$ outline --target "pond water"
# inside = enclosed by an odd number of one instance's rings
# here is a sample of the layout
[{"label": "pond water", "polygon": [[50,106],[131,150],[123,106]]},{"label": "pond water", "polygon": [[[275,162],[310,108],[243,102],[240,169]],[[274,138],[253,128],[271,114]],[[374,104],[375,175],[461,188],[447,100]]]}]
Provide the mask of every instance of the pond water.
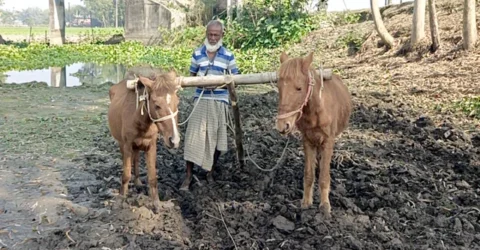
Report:
[{"label": "pond water", "polygon": [[123,79],[126,71],[126,67],[119,64],[103,64],[103,65],[92,63],[75,63],[61,67],[53,67],[42,69],[33,70],[11,71],[0,73],[0,83],[17,84],[36,82],[44,82],[51,87],[72,87],[84,85],[98,85],[107,82],[118,82]]}]

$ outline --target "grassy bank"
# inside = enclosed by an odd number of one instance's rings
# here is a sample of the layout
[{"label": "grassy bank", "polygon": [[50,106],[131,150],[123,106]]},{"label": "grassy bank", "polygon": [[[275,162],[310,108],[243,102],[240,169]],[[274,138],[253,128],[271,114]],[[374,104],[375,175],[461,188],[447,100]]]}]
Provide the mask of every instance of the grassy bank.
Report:
[{"label": "grassy bank", "polygon": [[[46,32],[48,36],[50,31],[49,27],[45,26],[27,27],[24,26],[20,27],[9,27],[3,26],[5,27],[0,27],[0,35],[5,36],[15,35],[16,36],[28,36],[31,34],[35,36],[44,36]],[[65,32],[66,37],[73,36],[77,36],[89,34],[123,34],[123,28],[114,28],[110,27],[102,28],[94,27],[96,28],[84,27],[66,27]]]}]

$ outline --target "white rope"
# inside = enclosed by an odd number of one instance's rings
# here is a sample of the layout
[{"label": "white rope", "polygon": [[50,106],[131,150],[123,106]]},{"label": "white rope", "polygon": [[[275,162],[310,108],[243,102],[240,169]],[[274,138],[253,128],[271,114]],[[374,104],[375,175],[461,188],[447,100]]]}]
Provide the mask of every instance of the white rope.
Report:
[{"label": "white rope", "polygon": [[281,162],[282,162],[284,155],[285,157],[286,150],[290,141],[290,137],[288,137],[286,144],[283,150],[282,154],[278,160],[277,160],[276,164],[273,168],[269,169],[265,169],[260,167],[250,156],[248,149],[246,147],[247,156],[249,160],[253,163],[255,167],[262,171],[266,172],[270,172],[275,170],[279,167]]},{"label": "white rope", "polygon": [[179,123],[179,126],[183,126],[184,124],[188,122],[188,121],[191,117],[194,111],[198,105],[199,102],[203,95],[205,88],[202,88],[202,90],[200,94],[200,95],[195,103],[193,108],[190,114],[184,122]]}]

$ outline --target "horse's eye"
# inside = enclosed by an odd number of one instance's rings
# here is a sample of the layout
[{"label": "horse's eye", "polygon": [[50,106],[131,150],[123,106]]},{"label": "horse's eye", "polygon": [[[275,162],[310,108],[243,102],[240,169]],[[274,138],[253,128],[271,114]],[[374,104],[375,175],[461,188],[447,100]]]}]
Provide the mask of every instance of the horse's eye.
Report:
[{"label": "horse's eye", "polygon": [[301,91],[301,87],[296,87],[297,92],[298,91]]},{"label": "horse's eye", "polygon": [[159,105],[155,105],[155,109],[158,110],[162,109],[161,108]]}]

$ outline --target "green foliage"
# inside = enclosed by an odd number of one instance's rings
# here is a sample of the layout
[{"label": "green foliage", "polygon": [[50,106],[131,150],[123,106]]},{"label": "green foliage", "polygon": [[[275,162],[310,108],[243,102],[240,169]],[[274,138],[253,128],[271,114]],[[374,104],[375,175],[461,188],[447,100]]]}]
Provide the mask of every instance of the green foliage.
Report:
[{"label": "green foliage", "polygon": [[467,114],[472,117],[480,118],[480,96],[478,96],[474,97],[466,98],[456,103],[456,107],[458,108]]},{"label": "green foliage", "polygon": [[359,22],[361,18],[361,14],[359,13],[352,12],[348,11],[344,11],[342,12],[329,14],[329,19],[332,24],[332,25],[337,26],[342,26],[342,25],[358,23]]},{"label": "green foliage", "polygon": [[[190,59],[194,46],[170,46],[166,47],[154,46],[145,46],[139,42],[128,41],[120,44],[114,45],[80,44],[66,44],[62,46],[50,46],[40,43],[22,44],[21,46],[15,45],[0,45],[0,72],[12,70],[29,70],[45,68],[55,66],[60,67],[77,62],[93,62],[99,64],[122,64],[128,67],[138,64],[143,63],[149,64],[153,66],[168,69],[172,68],[181,74],[187,75],[190,64]],[[262,49],[255,49],[243,51],[237,49],[232,51],[234,52],[240,69],[243,73],[250,73],[271,70],[277,60],[272,60],[272,57],[278,57],[278,53],[272,50]],[[195,47],[199,45],[195,43]]]},{"label": "green foliage", "polygon": [[225,37],[226,42],[233,48],[249,49],[252,48],[275,48],[287,43],[298,42],[301,38],[315,27],[311,17],[302,10],[306,0],[267,0],[265,1],[255,0],[246,3],[242,11],[242,15],[237,17],[232,21]]},{"label": "green foliage", "polygon": [[29,26],[40,25],[48,25],[49,21],[49,10],[47,9],[43,10],[37,7],[31,7],[25,9],[21,11],[16,15],[18,20],[22,21],[25,24]]},{"label": "green foliage", "polygon": [[162,35],[162,40],[161,42],[164,47],[179,46],[191,48],[194,48],[202,44],[205,37],[205,27],[201,26],[195,27],[187,27],[181,30],[170,30],[163,28],[159,28],[159,31]]},{"label": "green foliage", "polygon": [[97,44],[102,43],[109,39],[110,38],[114,35],[119,34],[124,34],[124,29],[122,28],[89,28],[79,32],[80,40],[82,42]]},{"label": "green foliage", "polygon": [[[114,2],[116,1],[110,0],[81,0],[83,1],[88,12],[93,14],[92,15],[96,18],[103,23],[103,27],[114,26],[115,22],[115,7]],[[123,23],[124,14],[125,6],[124,1],[116,0],[118,3],[119,10],[118,14],[119,24]]]},{"label": "green foliage", "polygon": [[364,36],[360,33],[356,31],[349,31],[349,32],[339,37],[336,41],[337,45],[344,47],[350,50],[354,53],[357,52],[365,41]]}]

